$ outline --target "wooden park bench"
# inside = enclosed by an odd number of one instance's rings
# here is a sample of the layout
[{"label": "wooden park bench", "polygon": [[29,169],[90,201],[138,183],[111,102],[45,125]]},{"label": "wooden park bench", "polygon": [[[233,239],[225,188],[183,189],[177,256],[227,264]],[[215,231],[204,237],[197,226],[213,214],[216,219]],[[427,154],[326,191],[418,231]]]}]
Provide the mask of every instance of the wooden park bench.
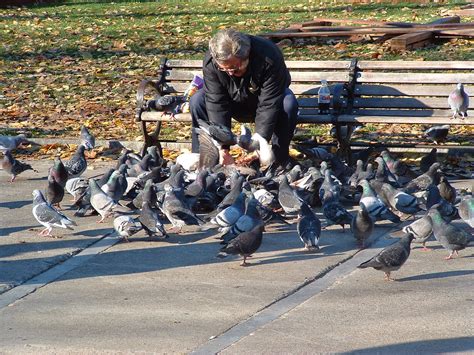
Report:
[{"label": "wooden park bench", "polygon": [[[396,124],[431,124],[474,125],[474,120],[470,115],[466,119],[452,118],[452,113],[446,99],[458,82],[464,83],[473,103],[474,89],[474,61],[359,61],[355,59],[344,61],[286,61],[292,77],[291,88],[297,97],[300,107],[297,123],[328,124],[335,124],[338,149],[344,152],[351,143],[343,135],[341,127],[348,125],[357,125],[371,123]],[[137,94],[137,120],[141,126],[145,141],[144,148],[155,145],[161,148],[160,133],[164,121],[191,122],[190,113],[178,113],[173,117],[146,109],[146,102],[157,94],[163,95],[170,94],[182,95],[195,75],[202,75],[202,60],[170,60],[162,59],[157,79],[143,80],[140,84]],[[319,114],[317,93],[322,79],[328,80],[332,96],[330,114]],[[149,123],[157,123],[150,131]]]}]

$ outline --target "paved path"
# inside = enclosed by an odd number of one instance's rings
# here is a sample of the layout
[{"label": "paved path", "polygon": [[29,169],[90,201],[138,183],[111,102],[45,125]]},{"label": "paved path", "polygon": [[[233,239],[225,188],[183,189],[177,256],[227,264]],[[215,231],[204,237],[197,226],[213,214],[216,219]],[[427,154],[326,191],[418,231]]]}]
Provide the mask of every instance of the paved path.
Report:
[{"label": "paved path", "polygon": [[[78,353],[105,352],[212,353],[221,351],[229,353],[276,353],[341,352],[357,350],[363,352],[398,351],[473,351],[474,312],[472,291],[474,286],[473,247],[461,252],[461,258],[446,262],[443,258],[447,253],[434,241],[428,243],[435,248],[431,253],[414,249],[406,265],[393,275],[400,281],[390,283],[383,281],[383,274],[372,269],[360,270],[355,267],[395,240],[399,227],[388,224],[377,227],[371,248],[361,251],[357,250],[352,235],[335,228],[322,232],[321,252],[313,254],[303,252],[294,226],[272,225],[265,234],[262,246],[250,261],[253,266],[240,268],[238,258],[215,259],[219,245],[209,232],[176,234],[166,241],[151,240],[140,233],[129,243],[118,243],[112,234],[111,221],[101,225],[97,224],[97,216],[75,219],[79,225],[74,231],[55,230],[60,239],[38,237],[39,226],[31,214],[31,190],[47,186],[44,177],[51,162],[38,162],[38,175],[30,172],[20,175],[14,184],[9,184],[5,175],[0,171],[0,284],[5,292],[0,295],[0,352],[8,353],[69,352]],[[92,176],[104,170],[103,165],[85,173]]]}]

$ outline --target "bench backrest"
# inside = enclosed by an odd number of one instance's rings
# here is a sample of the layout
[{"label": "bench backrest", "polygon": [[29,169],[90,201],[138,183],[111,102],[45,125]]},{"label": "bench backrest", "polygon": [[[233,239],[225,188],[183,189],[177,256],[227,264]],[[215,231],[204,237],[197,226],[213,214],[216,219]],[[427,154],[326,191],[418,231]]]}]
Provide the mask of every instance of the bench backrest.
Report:
[{"label": "bench backrest", "polygon": [[448,62],[432,61],[358,61],[353,109],[350,113],[355,115],[411,117],[410,123],[426,123],[425,117],[435,116],[448,118],[452,116],[447,100],[448,96],[455,88],[458,82],[464,83],[466,92],[472,97],[469,101],[473,102],[474,94],[474,61],[452,61]]},{"label": "bench backrest", "polygon": [[[300,107],[300,115],[313,115],[318,113],[318,103],[317,96],[321,80],[326,79],[332,92],[336,83],[342,84],[349,80],[349,70],[351,61],[285,61],[291,75],[292,81],[290,89],[294,92],[298,99]],[[202,60],[168,60],[167,66],[171,68],[167,77],[167,84],[166,91],[169,93],[176,93],[180,94],[184,92],[193,78],[195,74],[202,75]]]}]

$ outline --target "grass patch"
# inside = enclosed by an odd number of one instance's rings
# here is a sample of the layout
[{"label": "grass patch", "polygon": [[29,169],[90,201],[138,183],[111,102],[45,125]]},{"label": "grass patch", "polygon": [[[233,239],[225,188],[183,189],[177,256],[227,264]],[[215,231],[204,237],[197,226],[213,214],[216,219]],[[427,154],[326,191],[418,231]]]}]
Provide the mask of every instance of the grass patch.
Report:
[{"label": "grass patch", "polygon": [[[207,47],[207,41],[218,28],[231,27],[254,34],[277,30],[293,23],[307,21],[317,17],[325,17],[417,22],[427,22],[440,17],[448,11],[468,2],[462,1],[447,1],[441,4],[385,3],[347,6],[343,1],[226,1],[221,0],[199,1],[134,1],[68,0],[59,5],[0,10],[0,95],[0,127],[11,127],[17,130],[28,129],[48,137],[53,132],[68,132],[75,136],[81,123],[89,124],[100,139],[134,139],[140,135],[138,125],[134,122],[136,90],[141,79],[154,76],[161,57],[188,59],[201,59]],[[375,53],[378,60],[474,60],[472,42],[459,40],[404,53],[391,52],[386,46],[369,43],[345,43],[343,47],[325,43],[312,43],[298,44],[284,49],[285,57],[290,60],[327,60],[352,58],[373,59]],[[316,126],[314,135],[323,134]]]}]

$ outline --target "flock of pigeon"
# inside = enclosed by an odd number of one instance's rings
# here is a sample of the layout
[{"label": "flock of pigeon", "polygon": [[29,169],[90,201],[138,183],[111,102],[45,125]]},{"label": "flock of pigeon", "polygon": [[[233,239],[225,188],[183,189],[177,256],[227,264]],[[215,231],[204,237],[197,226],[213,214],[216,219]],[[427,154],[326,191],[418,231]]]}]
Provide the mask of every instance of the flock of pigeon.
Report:
[{"label": "flock of pigeon", "polygon": [[[248,265],[247,258],[257,251],[261,244],[266,225],[272,221],[288,224],[291,218],[297,225],[297,233],[307,251],[317,251],[322,230],[331,225],[348,226],[359,246],[364,248],[378,221],[390,221],[396,225],[413,217],[413,222],[402,229],[404,234],[399,241],[386,248],[373,258],[361,264],[360,268],[372,267],[385,273],[385,280],[391,280],[390,273],[400,268],[409,256],[412,241],[421,243],[426,251],[425,243],[432,235],[450,253],[445,259],[451,259],[469,244],[474,226],[474,199],[471,192],[458,193],[442,173],[435,148],[421,159],[419,168],[422,174],[418,175],[402,161],[394,158],[388,151],[375,152],[372,148],[353,153],[356,163],[354,167],[321,147],[295,146],[308,158],[300,164],[296,162],[290,171],[275,169],[272,148],[267,141],[244,125],[239,136],[223,126],[200,122],[199,134],[200,154],[187,153],[178,157],[175,163],[167,162],[155,147],[149,147],[143,157],[125,148],[115,165],[98,179],[81,177],[87,166],[85,151],[95,148],[95,139],[85,126],[81,127],[81,143],[72,157],[64,162],[57,156],[48,174],[48,184],[43,191],[33,190],[33,215],[44,228],[39,235],[50,236],[54,227],[71,229],[77,224],[62,212],[60,206],[66,191],[74,197],[75,216],[79,218],[94,214],[100,215],[99,224],[112,215],[114,229],[124,240],[142,230],[150,237],[166,239],[169,233],[179,233],[184,226],[194,225],[201,230],[217,230],[222,245],[218,258],[237,253],[243,257],[242,266]],[[11,183],[20,172],[34,168],[13,158],[11,151],[31,142],[23,135],[11,136],[0,136],[0,148],[4,153],[2,168],[11,175]],[[219,145],[235,145],[254,153],[256,158],[246,166],[219,164]],[[360,206],[356,213],[349,212],[344,206],[351,202]],[[318,208],[324,216],[324,226],[312,208]],[[460,218],[469,226],[450,223]],[[171,224],[172,228],[165,228],[166,220]],[[380,154],[374,159],[370,158],[375,154]]]}]

